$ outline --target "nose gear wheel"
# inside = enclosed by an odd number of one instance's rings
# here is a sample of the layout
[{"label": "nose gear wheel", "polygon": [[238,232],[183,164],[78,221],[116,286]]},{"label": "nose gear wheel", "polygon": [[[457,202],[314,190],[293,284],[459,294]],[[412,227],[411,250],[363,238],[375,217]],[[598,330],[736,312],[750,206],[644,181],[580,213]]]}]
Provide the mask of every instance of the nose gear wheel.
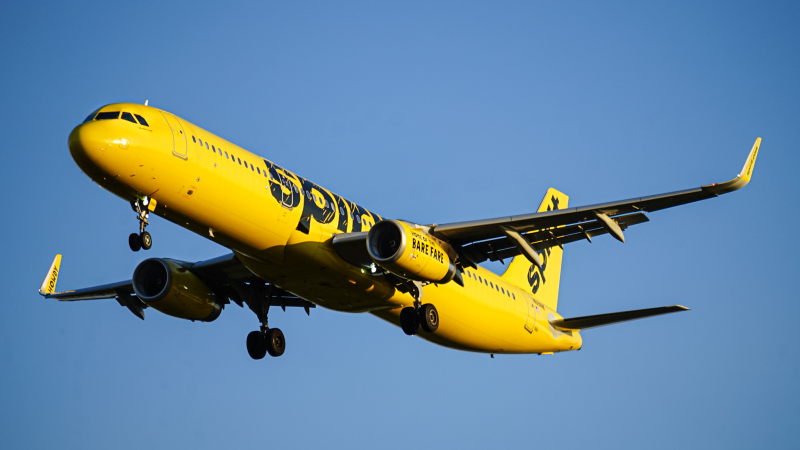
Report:
[{"label": "nose gear wheel", "polygon": [[137,199],[131,203],[131,207],[137,214],[137,219],[139,222],[139,233],[132,233],[129,237],[129,247],[135,252],[141,249],[148,250],[152,247],[152,236],[144,230],[149,223],[148,220],[149,212],[141,200]]}]

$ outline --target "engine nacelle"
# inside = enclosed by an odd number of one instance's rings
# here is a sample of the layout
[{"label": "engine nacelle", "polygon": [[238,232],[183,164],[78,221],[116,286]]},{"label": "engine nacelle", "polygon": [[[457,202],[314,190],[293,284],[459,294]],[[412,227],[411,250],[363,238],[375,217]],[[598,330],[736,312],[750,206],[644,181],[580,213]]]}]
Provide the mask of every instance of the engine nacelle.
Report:
[{"label": "engine nacelle", "polygon": [[216,301],[213,292],[195,275],[177,261],[167,259],[153,258],[144,261],[138,265],[134,272],[132,282],[135,293],[146,305],[168,315],[179,318],[209,322],[214,320],[221,314],[221,307]]},{"label": "engine nacelle", "polygon": [[407,223],[395,220],[383,220],[372,227],[367,236],[367,249],[371,258],[380,266],[407,279],[437,283],[446,283],[452,280],[456,273],[454,261],[456,253],[450,245],[428,233],[421,227],[413,227]]}]

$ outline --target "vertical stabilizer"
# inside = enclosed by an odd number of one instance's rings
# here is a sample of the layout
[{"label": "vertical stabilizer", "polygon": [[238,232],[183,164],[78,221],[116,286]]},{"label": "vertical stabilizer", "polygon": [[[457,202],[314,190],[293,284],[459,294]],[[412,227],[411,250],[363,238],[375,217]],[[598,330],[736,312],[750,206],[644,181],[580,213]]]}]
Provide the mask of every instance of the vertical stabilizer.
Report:
[{"label": "vertical stabilizer", "polygon": [[[516,256],[509,265],[508,270],[502,275],[503,279],[520,287],[532,295],[536,299],[556,311],[557,305],[563,252],[563,248],[556,246],[537,252],[542,263],[542,267],[538,268],[523,255]],[[536,212],[543,212],[567,208],[569,197],[553,188],[549,188]]]}]

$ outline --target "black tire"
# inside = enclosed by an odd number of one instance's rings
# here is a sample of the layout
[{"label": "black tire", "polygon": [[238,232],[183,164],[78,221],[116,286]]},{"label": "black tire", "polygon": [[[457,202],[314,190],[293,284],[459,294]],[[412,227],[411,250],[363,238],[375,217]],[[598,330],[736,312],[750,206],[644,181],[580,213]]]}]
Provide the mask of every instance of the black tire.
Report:
[{"label": "black tire", "polygon": [[276,357],[280,356],[284,353],[285,349],[285,339],[283,334],[280,329],[275,328],[268,330],[265,341],[265,344],[267,351],[271,356]]},{"label": "black tire", "polygon": [[137,234],[136,233],[132,233],[129,237],[129,245],[131,250],[135,252],[139,251],[141,249],[142,245],[141,237]]},{"label": "black tire", "polygon": [[434,332],[438,329],[439,323],[439,316],[437,310],[433,304],[423,304],[419,311],[419,319],[421,326],[423,330],[430,333]]},{"label": "black tire", "polygon": [[405,334],[410,336],[415,335],[419,332],[420,325],[415,308],[411,307],[406,307],[401,310],[400,317],[401,328]]},{"label": "black tire", "polygon": [[145,250],[149,250],[152,246],[152,238],[149,232],[145,231],[141,233],[140,238],[141,244],[141,248]]},{"label": "black tire", "polygon": [[254,331],[249,333],[246,340],[247,348],[248,353],[252,359],[259,360],[265,357],[267,350],[263,333],[260,331]]}]

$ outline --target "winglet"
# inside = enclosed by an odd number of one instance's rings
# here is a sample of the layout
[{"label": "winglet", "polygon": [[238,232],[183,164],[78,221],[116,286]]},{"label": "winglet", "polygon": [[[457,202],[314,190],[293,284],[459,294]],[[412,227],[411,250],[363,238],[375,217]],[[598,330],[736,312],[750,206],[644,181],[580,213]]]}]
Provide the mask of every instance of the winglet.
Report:
[{"label": "winglet", "polygon": [[63,255],[57,254],[54,259],[52,264],[39,290],[40,295],[45,296],[51,294],[55,292],[56,285],[62,257]]},{"label": "winglet", "polygon": [[709,191],[719,195],[740,189],[749,183],[751,178],[754,166],[758,153],[761,141],[760,136],[755,142],[740,173],[732,180],[722,183],[715,183],[711,185],[703,186],[703,190]]}]

